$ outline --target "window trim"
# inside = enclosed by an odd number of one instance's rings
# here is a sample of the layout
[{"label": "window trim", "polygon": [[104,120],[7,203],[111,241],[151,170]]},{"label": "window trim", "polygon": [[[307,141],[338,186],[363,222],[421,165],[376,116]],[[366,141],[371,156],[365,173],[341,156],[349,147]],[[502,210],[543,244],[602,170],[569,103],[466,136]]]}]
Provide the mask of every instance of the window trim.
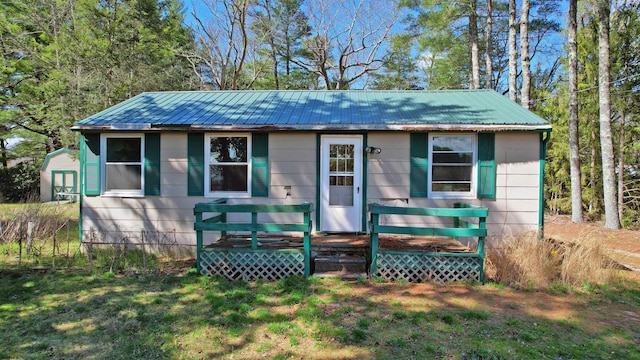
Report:
[{"label": "window trim", "polygon": [[[427,148],[428,163],[427,190],[428,198],[439,199],[475,199],[477,196],[477,191],[478,181],[477,177],[478,149],[478,143],[477,134],[473,133],[428,133],[428,140]],[[472,140],[472,168],[470,190],[469,192],[437,191],[432,190],[433,169],[434,165],[433,156],[433,150],[434,138],[439,136],[445,136],[449,137],[458,136],[469,136]]]},{"label": "window trim", "polygon": [[[253,155],[252,150],[252,133],[205,133],[204,138],[204,196],[208,198],[252,198],[252,173],[253,166],[252,159]],[[247,192],[235,191],[210,191],[210,175],[211,155],[210,146],[211,138],[215,137],[245,137],[247,140],[247,159],[246,163],[247,169]]]},{"label": "window trim", "polygon": [[[100,181],[101,195],[108,197],[145,197],[145,137],[143,133],[124,133],[120,134],[112,133],[102,133],[100,140],[100,153],[103,154],[100,158]],[[140,138],[140,162],[128,162],[122,164],[136,165],[140,164],[141,176],[141,188],[138,190],[126,190],[122,189],[114,190],[107,190],[106,172],[107,158],[107,138]]]}]

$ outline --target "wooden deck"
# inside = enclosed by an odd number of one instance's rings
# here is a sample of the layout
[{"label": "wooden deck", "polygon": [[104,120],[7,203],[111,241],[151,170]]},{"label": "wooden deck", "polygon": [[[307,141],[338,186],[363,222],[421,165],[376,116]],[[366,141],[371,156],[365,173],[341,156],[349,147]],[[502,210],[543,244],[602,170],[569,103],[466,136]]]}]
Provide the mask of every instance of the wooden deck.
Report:
[{"label": "wooden deck", "polygon": [[[274,280],[293,275],[308,276],[335,272],[377,277],[389,281],[404,280],[413,282],[436,281],[483,280],[485,226],[488,209],[462,203],[455,203],[453,208],[430,208],[398,207],[369,204],[371,234],[312,234],[311,214],[314,204],[308,203],[293,205],[227,204],[227,199],[220,199],[209,203],[197,204],[194,208],[198,264],[198,272],[209,275],[221,275],[228,279],[252,280],[257,279]],[[380,223],[380,215],[437,217],[451,219],[451,225],[434,227],[426,226],[411,226]],[[298,214],[302,220],[289,223],[265,223],[258,220],[261,213],[281,213]],[[227,223],[227,213],[239,213],[250,214],[251,222],[239,223]],[[215,231],[220,233],[220,240],[204,247],[203,231]],[[478,238],[477,249],[471,249],[457,241],[459,237]]]},{"label": "wooden deck", "polygon": [[[378,247],[382,250],[397,250],[458,253],[470,253],[471,249],[452,238],[448,237],[393,235],[380,235]],[[353,234],[316,234],[311,237],[312,251],[344,251],[364,249],[369,248],[370,236],[365,234],[361,235]],[[260,249],[268,250],[303,249],[303,237],[268,235],[258,237],[258,245]],[[205,249],[236,249],[251,248],[251,235],[226,235],[216,242],[205,247]]]}]

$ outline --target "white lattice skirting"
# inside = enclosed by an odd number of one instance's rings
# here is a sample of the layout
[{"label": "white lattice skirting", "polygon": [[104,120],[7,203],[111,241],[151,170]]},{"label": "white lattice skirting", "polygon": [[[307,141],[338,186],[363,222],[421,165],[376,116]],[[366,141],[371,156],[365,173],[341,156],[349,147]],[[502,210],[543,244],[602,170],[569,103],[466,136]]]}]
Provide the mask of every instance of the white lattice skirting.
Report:
[{"label": "white lattice skirting", "polygon": [[199,261],[200,267],[200,272],[205,275],[219,275],[231,280],[244,280],[249,281],[258,279],[271,280],[275,280],[295,275],[304,275],[304,255],[302,251],[298,252],[292,251],[283,252],[281,251],[227,250],[205,250],[201,252]]},{"label": "white lattice skirting", "polygon": [[403,254],[391,253],[385,253],[381,251],[377,254],[376,261],[376,269],[375,276],[388,281],[396,281],[402,279],[411,282],[441,282],[467,280],[475,280],[479,281],[483,265],[480,256],[475,257],[448,256],[442,256],[430,254],[425,254],[407,253]]}]

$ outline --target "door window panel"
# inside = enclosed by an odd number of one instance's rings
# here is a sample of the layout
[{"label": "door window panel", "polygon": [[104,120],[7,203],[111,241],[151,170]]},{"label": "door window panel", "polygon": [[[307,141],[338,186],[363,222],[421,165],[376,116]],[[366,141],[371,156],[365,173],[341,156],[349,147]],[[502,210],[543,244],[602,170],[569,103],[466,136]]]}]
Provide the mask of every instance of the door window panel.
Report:
[{"label": "door window panel", "polygon": [[331,144],[329,151],[330,156],[329,163],[329,205],[338,206],[354,206],[354,188],[353,184],[354,174],[354,145],[342,144]]}]

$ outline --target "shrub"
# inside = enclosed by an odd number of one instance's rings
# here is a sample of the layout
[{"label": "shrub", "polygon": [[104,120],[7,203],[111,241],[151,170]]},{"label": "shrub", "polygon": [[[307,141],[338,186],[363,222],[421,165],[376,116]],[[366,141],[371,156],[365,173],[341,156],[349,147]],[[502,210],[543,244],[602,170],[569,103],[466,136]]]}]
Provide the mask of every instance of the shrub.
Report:
[{"label": "shrub", "polygon": [[33,204],[21,207],[5,214],[0,219],[0,242],[13,242],[19,239],[24,239],[31,238],[35,242],[41,242],[50,238],[68,219],[57,207],[47,206],[40,204]]},{"label": "shrub", "polygon": [[559,254],[554,243],[546,240],[538,240],[536,233],[523,233],[518,236],[506,236],[498,242],[501,246],[488,249],[486,259],[486,273],[487,277],[497,282],[516,287],[523,288],[533,287],[546,288],[551,280],[557,277]]},{"label": "shrub", "polygon": [[39,165],[32,161],[25,161],[19,163],[14,166],[7,168],[0,168],[0,197],[3,201],[13,203],[26,202],[32,199],[38,198],[40,181]]},{"label": "shrub", "polygon": [[537,234],[532,232],[522,234],[516,237],[512,236],[503,238],[499,247],[488,249],[486,260],[486,274],[487,278],[503,284],[520,288],[547,289],[553,284],[561,284],[567,286],[581,286],[588,283],[607,283],[610,279],[612,262],[606,255],[602,246],[593,237],[580,235],[575,243],[562,242],[550,239],[538,239]]}]

